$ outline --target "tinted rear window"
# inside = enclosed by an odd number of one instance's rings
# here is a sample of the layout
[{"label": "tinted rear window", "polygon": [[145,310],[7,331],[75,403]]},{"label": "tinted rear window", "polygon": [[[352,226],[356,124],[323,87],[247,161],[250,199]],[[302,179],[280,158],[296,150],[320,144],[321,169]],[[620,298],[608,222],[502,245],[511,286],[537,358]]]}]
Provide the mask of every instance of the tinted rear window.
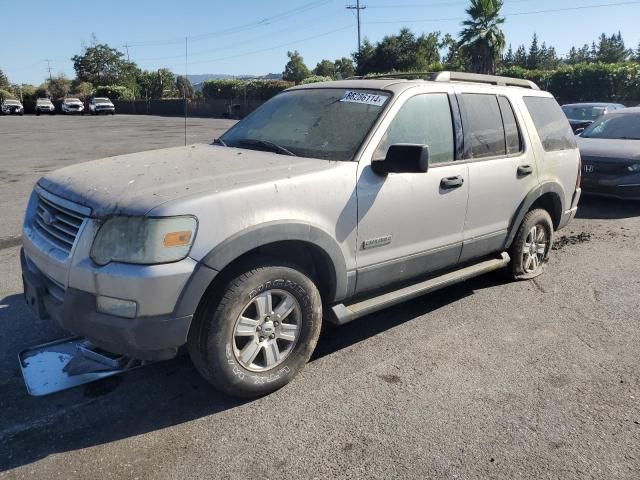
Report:
[{"label": "tinted rear window", "polygon": [[545,151],[557,151],[577,148],[575,138],[569,123],[561,108],[553,98],[537,97],[524,97],[524,101],[532,118]]},{"label": "tinted rear window", "polygon": [[502,156],[506,154],[505,142],[505,133],[498,101],[496,95],[478,94],[463,94],[463,103],[466,120],[465,130],[468,132],[472,158],[478,158],[498,156]]}]

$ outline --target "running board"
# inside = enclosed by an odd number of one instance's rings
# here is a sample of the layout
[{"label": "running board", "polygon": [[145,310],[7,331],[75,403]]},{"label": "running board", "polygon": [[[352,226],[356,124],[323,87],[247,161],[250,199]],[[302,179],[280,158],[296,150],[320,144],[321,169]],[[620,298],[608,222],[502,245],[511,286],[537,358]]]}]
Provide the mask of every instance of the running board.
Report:
[{"label": "running board", "polygon": [[338,325],[342,325],[377,311],[381,310],[417,297],[501,268],[506,267],[510,260],[509,255],[504,251],[499,258],[488,260],[412,285],[349,305],[339,304],[332,308],[335,318],[329,320]]}]

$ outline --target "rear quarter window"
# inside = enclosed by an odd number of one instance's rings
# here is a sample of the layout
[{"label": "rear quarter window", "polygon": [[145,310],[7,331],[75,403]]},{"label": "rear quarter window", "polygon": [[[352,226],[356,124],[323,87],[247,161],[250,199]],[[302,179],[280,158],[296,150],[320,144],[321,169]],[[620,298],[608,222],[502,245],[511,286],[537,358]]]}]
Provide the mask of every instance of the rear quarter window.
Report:
[{"label": "rear quarter window", "polygon": [[544,150],[548,152],[573,149],[577,148],[574,134],[566,117],[559,105],[553,98],[541,97],[524,97],[523,100],[530,114],[539,136]]}]

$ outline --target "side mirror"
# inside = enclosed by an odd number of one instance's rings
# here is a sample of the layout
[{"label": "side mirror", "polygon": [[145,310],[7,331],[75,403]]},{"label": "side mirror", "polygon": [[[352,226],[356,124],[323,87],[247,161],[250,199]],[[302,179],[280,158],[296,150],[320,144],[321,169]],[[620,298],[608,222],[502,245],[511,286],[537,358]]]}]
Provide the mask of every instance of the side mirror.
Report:
[{"label": "side mirror", "polygon": [[585,130],[586,129],[582,127],[577,129],[574,132],[575,135],[578,136],[582,134]]},{"label": "side mirror", "polygon": [[395,144],[390,146],[384,160],[375,160],[371,162],[371,167],[374,172],[380,175],[386,175],[390,173],[423,173],[428,171],[429,159],[429,146],[420,144]]}]

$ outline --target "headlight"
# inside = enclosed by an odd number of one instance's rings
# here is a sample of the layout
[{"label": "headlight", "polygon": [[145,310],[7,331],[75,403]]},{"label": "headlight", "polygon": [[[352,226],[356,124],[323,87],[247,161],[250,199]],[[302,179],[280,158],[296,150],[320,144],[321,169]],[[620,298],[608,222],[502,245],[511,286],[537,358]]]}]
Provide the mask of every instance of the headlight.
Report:
[{"label": "headlight", "polygon": [[627,168],[628,171],[633,173],[640,172],[640,163],[635,163],[637,164],[628,165]]},{"label": "headlight", "polygon": [[91,254],[93,261],[99,265],[105,265],[112,261],[137,264],[155,264],[168,263],[184,259],[188,254],[195,237],[197,228],[197,221],[195,217],[188,216],[155,218],[139,217],[115,217],[106,221],[99,230],[92,247]]}]

